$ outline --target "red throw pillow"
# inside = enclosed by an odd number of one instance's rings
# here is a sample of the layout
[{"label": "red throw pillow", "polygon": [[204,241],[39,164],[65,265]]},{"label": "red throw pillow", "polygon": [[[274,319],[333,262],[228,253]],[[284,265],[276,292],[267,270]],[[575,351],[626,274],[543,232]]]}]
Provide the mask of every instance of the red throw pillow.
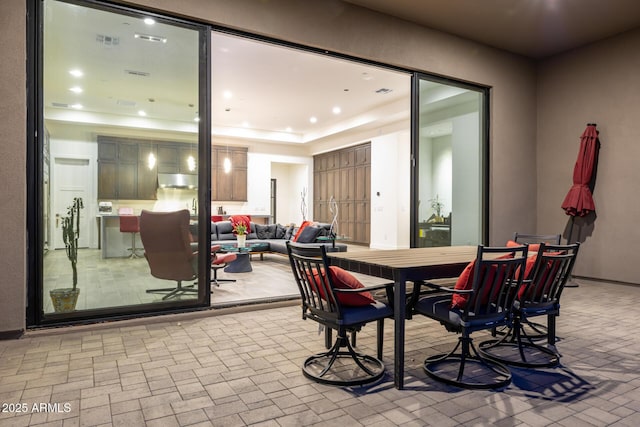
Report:
[{"label": "red throw pillow", "polygon": [[[528,244],[528,254],[531,255],[535,255],[540,249],[540,244]],[[520,246],[524,245],[522,243],[518,243],[512,240],[508,240],[506,246],[509,247],[513,247]]]},{"label": "red throw pillow", "polygon": [[[546,283],[550,273],[554,277],[558,272],[559,264],[548,261],[546,266],[542,267],[544,270],[538,276],[537,283],[542,283],[546,285],[551,285],[552,281]],[[544,289],[540,285],[533,296],[533,291],[526,292],[528,287],[523,285],[518,292],[518,299],[529,298],[527,299],[535,298],[537,299],[540,295],[548,293],[548,289]],[[525,279],[534,279],[530,277],[537,258],[537,256],[528,257],[525,272]],[[545,254],[555,256],[562,255],[566,252],[548,252]],[[527,286],[531,287],[538,286],[537,284],[532,283]]]},{"label": "red throw pillow", "polygon": [[[476,259],[470,263],[465,268],[455,284],[454,289],[459,290],[471,290],[473,286],[475,263],[476,265]],[[451,308],[454,309],[464,310],[471,295],[470,293],[463,294],[453,293]],[[493,281],[495,274],[495,267],[494,265],[487,280],[489,281]],[[513,254],[508,254],[497,258],[500,259],[511,258]],[[488,288],[482,298],[486,301],[488,296]]]},{"label": "red throw pillow", "polygon": [[305,221],[307,220],[303,221],[301,225],[292,239],[293,242],[296,242],[300,234],[305,227],[312,224],[312,222],[310,221]]},{"label": "red throw pillow", "polygon": [[[465,290],[472,289],[473,280],[475,264],[475,260],[468,264],[459,277],[453,289],[460,290]],[[454,293],[452,297],[452,301],[451,308],[463,310],[466,306],[470,294],[462,294]]]},{"label": "red throw pillow", "polygon": [[[357,278],[347,271],[337,266],[330,266],[329,269],[332,280],[336,289],[361,289],[365,287]],[[358,293],[335,293],[340,304],[347,306],[366,306],[375,302],[374,298],[370,292],[362,292]],[[323,288],[317,289],[316,288],[315,284],[318,279],[317,272],[314,272],[314,277],[310,280],[313,290],[319,294],[321,298],[326,300]]]}]

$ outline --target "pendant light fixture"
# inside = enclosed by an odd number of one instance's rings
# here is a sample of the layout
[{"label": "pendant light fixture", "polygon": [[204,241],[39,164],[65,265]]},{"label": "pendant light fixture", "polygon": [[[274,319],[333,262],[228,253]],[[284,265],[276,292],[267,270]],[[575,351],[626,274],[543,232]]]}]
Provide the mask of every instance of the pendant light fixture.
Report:
[{"label": "pendant light fixture", "polygon": [[232,168],[231,161],[229,155],[228,145],[227,144],[226,151],[227,149],[225,160],[224,158],[223,164],[223,168],[225,173],[230,173]]},{"label": "pendant light fixture", "polygon": [[191,172],[195,171],[196,167],[196,161],[192,153],[193,145],[194,144],[190,144],[190,154],[187,159],[187,166],[189,171]]},{"label": "pendant light fixture", "polygon": [[150,147],[149,153],[147,159],[147,165],[149,169],[149,170],[153,170],[156,164],[157,159],[153,151],[153,145],[150,141],[149,144],[149,149]]}]

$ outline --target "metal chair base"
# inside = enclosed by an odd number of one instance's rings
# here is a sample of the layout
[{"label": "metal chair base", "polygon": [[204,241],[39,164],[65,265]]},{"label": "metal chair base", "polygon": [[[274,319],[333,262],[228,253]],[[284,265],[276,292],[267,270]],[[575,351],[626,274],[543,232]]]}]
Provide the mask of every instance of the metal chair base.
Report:
[{"label": "metal chair base", "polygon": [[162,301],[173,297],[178,296],[184,293],[198,293],[198,289],[195,288],[195,284],[188,285],[183,287],[181,283],[182,282],[178,282],[177,287],[167,288],[150,289],[146,290],[146,293],[161,293],[168,292],[167,295],[163,296]]},{"label": "metal chair base", "polygon": [[215,267],[212,267],[213,275],[210,282],[218,287],[220,286],[220,282],[236,282],[236,279],[226,279],[218,278],[217,275],[217,271],[222,268],[226,268],[227,264],[220,264]]},{"label": "metal chair base", "polygon": [[[325,352],[308,357],[305,361],[302,368],[303,374],[308,378],[323,384],[343,386],[358,386],[372,383],[381,379],[385,372],[385,368],[384,364],[381,360],[374,357],[356,352],[349,341],[348,337],[338,337],[332,348]],[[347,350],[341,350],[345,346]]]},{"label": "metal chair base", "polygon": [[[546,325],[539,323],[529,321],[523,322],[523,327],[527,327],[526,335],[532,340],[540,340],[547,339],[548,335],[548,329]],[[505,327],[495,331],[494,335],[503,336],[511,332],[511,327]]]},{"label": "metal chair base", "polygon": [[[423,367],[428,376],[443,383],[466,389],[498,389],[508,386],[511,382],[512,376],[508,367],[500,362],[487,359],[481,356],[473,345],[470,338],[461,337],[453,350],[449,353],[432,356],[425,359]],[[456,349],[462,347],[460,352],[456,354]]]},{"label": "metal chair base", "polygon": [[132,247],[126,249],[131,252],[128,258],[131,259],[143,258],[145,254],[141,254],[137,252],[145,250],[142,248],[137,248],[136,245],[136,240],[135,238],[137,233],[131,233],[132,235]]},{"label": "metal chair base", "polygon": [[501,342],[501,340],[490,340],[480,343],[479,348],[480,353],[485,357],[494,361],[498,361],[507,365],[526,368],[547,368],[559,366],[560,355],[555,352],[542,346],[533,343],[523,342],[519,344],[515,342]]}]

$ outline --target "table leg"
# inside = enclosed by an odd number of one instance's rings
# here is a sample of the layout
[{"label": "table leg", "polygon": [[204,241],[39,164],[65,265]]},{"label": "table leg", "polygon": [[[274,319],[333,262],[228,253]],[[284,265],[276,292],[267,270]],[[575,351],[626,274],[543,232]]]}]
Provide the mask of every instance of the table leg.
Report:
[{"label": "table leg", "polygon": [[405,333],[405,326],[406,308],[405,304],[406,284],[406,280],[403,275],[394,279],[395,296],[394,299],[394,383],[396,388],[400,390],[404,388],[404,355]]}]

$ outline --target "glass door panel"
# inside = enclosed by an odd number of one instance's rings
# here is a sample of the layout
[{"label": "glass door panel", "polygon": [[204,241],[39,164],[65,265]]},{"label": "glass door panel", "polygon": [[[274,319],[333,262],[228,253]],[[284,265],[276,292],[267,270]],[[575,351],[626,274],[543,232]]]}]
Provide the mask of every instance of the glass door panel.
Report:
[{"label": "glass door panel", "polygon": [[484,90],[461,86],[421,77],[417,86],[417,130],[414,150],[417,161],[415,185],[417,198],[415,205],[414,246],[419,247],[462,245],[475,245],[483,242],[484,230],[484,216],[485,172],[483,151],[485,146],[484,127]]},{"label": "glass door panel", "polygon": [[[81,316],[86,317],[147,310],[200,304],[207,298],[208,283],[203,277],[198,288],[196,269],[173,275],[154,268],[148,254],[158,242],[143,241],[140,231],[141,211],[164,212],[185,211],[189,219],[186,246],[189,250],[191,240],[197,241],[199,150],[199,105],[206,105],[199,90],[202,62],[200,53],[206,29],[131,10],[110,8],[95,2],[86,5],[54,0],[44,0],[43,5],[42,60],[43,126],[46,137],[43,149],[42,213],[45,245],[42,259],[41,316],[43,320]],[[55,290],[75,288],[77,300],[65,312],[56,307],[57,294],[74,293]],[[79,220],[70,221],[73,205],[80,209],[73,215]],[[174,254],[167,262],[177,262],[179,256]],[[177,265],[172,270],[176,272],[183,268]],[[170,289],[183,288],[172,294]]]}]

